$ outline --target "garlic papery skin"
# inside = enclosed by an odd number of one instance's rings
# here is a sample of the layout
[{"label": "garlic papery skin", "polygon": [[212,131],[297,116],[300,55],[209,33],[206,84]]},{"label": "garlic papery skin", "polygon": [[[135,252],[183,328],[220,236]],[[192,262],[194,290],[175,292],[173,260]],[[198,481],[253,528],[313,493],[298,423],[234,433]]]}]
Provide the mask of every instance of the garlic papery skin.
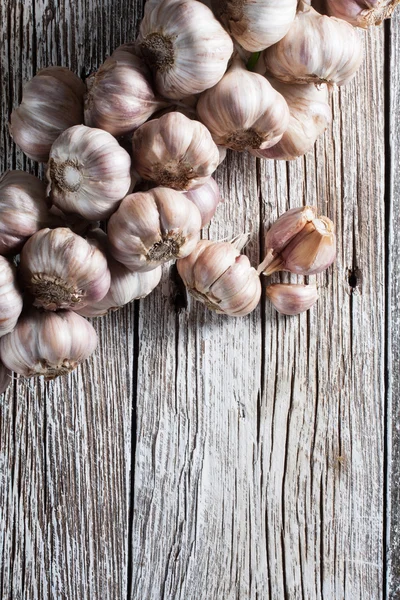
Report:
[{"label": "garlic papery skin", "polygon": [[158,187],[146,192],[138,192],[127,196],[122,202],[119,208],[109,220],[107,229],[110,251],[114,258],[133,271],[149,271],[170,260],[186,256],[192,252],[198,242],[201,226],[201,215],[196,206],[181,193],[168,188]]},{"label": "garlic papery skin", "polygon": [[217,207],[221,200],[220,191],[218,185],[215,180],[211,177],[207,182],[200,187],[189,191],[185,193],[186,197],[196,205],[201,215],[202,221],[201,226],[202,228],[209,224],[216,211]]},{"label": "garlic papery skin", "polygon": [[131,132],[141,125],[154,113],[168,104],[166,101],[156,96],[151,86],[151,73],[142,60],[134,52],[133,44],[127,44],[118,48],[114,52],[95,73],[86,79],[88,91],[85,97],[85,124],[91,127],[98,127],[116,136],[120,136]]},{"label": "garlic papery skin", "polygon": [[4,366],[2,362],[0,360],[0,394],[3,394],[8,388],[11,383],[12,379],[12,372]]},{"label": "garlic papery skin", "polygon": [[266,286],[266,294],[277,311],[284,315],[297,315],[310,309],[319,298],[316,284],[309,285],[299,284],[283,284],[277,283]]},{"label": "garlic papery skin", "polygon": [[10,132],[12,138],[28,157],[39,162],[47,162],[51,146],[60,134],[66,129],[74,125],[83,123],[83,99],[86,88],[83,82],[73,73],[69,69],[62,67],[49,67],[39,71],[23,88],[22,103],[11,113]]},{"label": "garlic papery skin", "polygon": [[13,255],[18,254],[26,240],[37,231],[54,224],[56,220],[50,213],[48,204],[46,200],[46,187],[44,183],[32,175],[22,171],[7,171],[0,179],[0,255]]},{"label": "garlic papery skin", "polygon": [[269,74],[285,83],[325,83],[343,85],[349,82],[355,75],[361,64],[363,57],[363,46],[359,32],[343,20],[325,16],[319,14],[309,5],[300,0],[297,15],[286,36],[276,44],[265,50],[261,57]]},{"label": "garlic papery skin", "polygon": [[149,6],[141,23],[137,44],[138,51],[153,72],[155,84],[159,93],[166,98],[179,99],[201,92],[215,85],[224,74],[233,51],[233,41],[217,20],[209,8],[195,0],[164,0],[156,4]]},{"label": "garlic papery skin", "polygon": [[170,112],[157,119],[152,120],[139,127],[135,132],[132,139],[132,162],[139,175],[144,179],[153,181],[158,185],[184,191],[200,186],[208,180],[219,164],[219,151],[208,130],[202,123],[190,119],[178,112]]},{"label": "garlic papery skin", "polygon": [[131,161],[129,154],[121,147],[113,136],[107,132],[100,129],[91,128],[83,125],[79,125],[71,128],[62,133],[52,146],[46,173],[49,183],[47,191],[53,203],[65,213],[76,213],[89,220],[99,220],[107,218],[116,210],[120,202],[130,189],[131,183],[131,177],[130,173]]},{"label": "garlic papery skin", "polygon": [[52,230],[44,229],[36,233],[27,241],[22,250],[19,268],[22,282],[26,289],[34,297],[34,305],[48,310],[71,309],[79,309],[89,303],[101,300],[109,290],[111,278],[105,255],[96,247],[67,228],[57,228]]},{"label": "garlic papery skin", "polygon": [[231,66],[219,83],[201,95],[197,105],[197,111],[200,119],[210,131],[216,143],[239,151],[268,148],[276,144],[281,138],[289,123],[289,110],[287,104],[282,95],[277,92],[263,76],[246,70],[242,61],[237,56]]},{"label": "garlic papery skin", "polygon": [[382,24],[383,20],[391,17],[395,8],[399,4],[400,0],[325,0],[326,6],[327,14],[344,20],[357,27],[366,28],[370,26]]},{"label": "garlic papery skin", "polygon": [[160,266],[150,271],[142,272],[133,272],[117,261],[109,254],[107,244],[108,240],[106,235],[101,229],[95,229],[88,234],[88,238],[106,254],[111,276],[111,281],[109,290],[106,295],[102,300],[92,303],[77,311],[83,316],[88,317],[95,317],[102,316],[123,306],[131,302],[136,299],[140,299],[150,294],[160,281],[162,273],[162,267]]},{"label": "garlic papery skin", "polygon": [[254,52],[260,51],[274,44],[284,37],[295,17],[297,4],[297,0],[212,0],[212,5],[214,12],[224,25],[235,40],[239,42],[242,47],[249,51]]},{"label": "garlic papery skin", "polygon": [[323,134],[332,121],[332,112],[328,103],[329,99],[328,85],[324,84],[317,86],[313,84],[285,84],[271,78],[270,81],[274,88],[282,94],[288,105],[290,113],[289,125],[279,142],[270,148],[263,150],[251,150],[251,154],[260,158],[265,158],[283,160],[292,160],[304,155],[313,148],[318,137]]},{"label": "garlic papery skin", "polygon": [[247,315],[255,309],[259,302],[261,295],[261,286],[259,276],[256,271],[251,265],[248,258],[240,253],[240,249],[230,242],[213,242],[209,240],[200,240],[192,254],[185,258],[177,261],[178,271],[190,294],[215,312],[237,317]]},{"label": "garlic papery skin", "polygon": [[0,340],[0,357],[6,367],[25,377],[44,376],[45,380],[51,380],[59,376],[67,375],[94,352],[97,345],[97,335],[91,324],[79,315],[71,311],[48,312],[32,308],[21,316],[14,330]]},{"label": "garlic papery skin", "polygon": [[16,279],[16,268],[5,258],[0,255],[0,337],[5,335],[14,329],[23,308],[23,298]]}]

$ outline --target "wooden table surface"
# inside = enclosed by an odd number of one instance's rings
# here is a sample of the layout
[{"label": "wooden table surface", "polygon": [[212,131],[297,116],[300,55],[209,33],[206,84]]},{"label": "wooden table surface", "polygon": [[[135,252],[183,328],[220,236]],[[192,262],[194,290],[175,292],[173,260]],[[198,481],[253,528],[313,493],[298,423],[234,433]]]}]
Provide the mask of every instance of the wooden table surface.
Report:
[{"label": "wooden table surface", "polygon": [[[318,278],[321,297],[313,311],[291,319],[277,315],[265,299],[251,316],[234,320],[213,314],[182,294],[171,271],[166,267],[161,285],[147,298],[94,323],[100,342],[94,357],[67,378],[48,383],[17,378],[0,402],[0,599],[5,600],[249,600],[375,600],[400,598],[400,443],[399,309],[400,99],[400,10],[391,23],[365,33],[366,60],[353,83],[332,94],[333,124],[309,155],[291,163],[256,160],[248,155],[230,153],[216,174],[225,200],[204,235],[214,239],[229,238],[245,231],[253,233],[246,252],[256,265],[262,254],[264,227],[289,208],[312,203],[336,222],[339,243],[337,264]],[[12,107],[19,103],[23,84],[42,66],[66,65],[83,77],[95,70],[117,45],[135,38],[144,3],[125,0],[0,0],[1,169],[16,168],[35,172],[35,165],[16,149],[8,135],[7,124]]]}]

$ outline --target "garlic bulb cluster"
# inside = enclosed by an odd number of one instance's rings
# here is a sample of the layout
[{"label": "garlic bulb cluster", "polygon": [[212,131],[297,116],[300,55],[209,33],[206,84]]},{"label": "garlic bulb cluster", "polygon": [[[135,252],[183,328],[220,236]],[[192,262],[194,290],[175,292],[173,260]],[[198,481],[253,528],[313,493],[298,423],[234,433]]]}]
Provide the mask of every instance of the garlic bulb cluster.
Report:
[{"label": "garlic bulb cluster", "polygon": [[13,331],[4,337],[0,339],[0,357],[5,366],[18,374],[28,377],[43,375],[46,380],[51,380],[58,376],[67,374],[77,367],[80,363],[90,356],[97,346],[97,335],[91,324],[79,315],[71,311],[48,312],[32,308],[21,317]]},{"label": "garlic bulb cluster", "polygon": [[296,17],[285,37],[276,44],[265,50],[262,54],[266,71],[275,78],[287,83],[327,83],[341,85],[348,83],[355,75],[361,64],[363,56],[363,48],[361,39],[356,29],[343,20],[321,15],[308,4],[300,0]]},{"label": "garlic bulb cluster", "polygon": [[261,295],[261,286],[259,276],[246,256],[239,253],[243,243],[241,239],[237,244],[228,242],[213,242],[209,240],[201,240],[190,255],[177,261],[178,271],[189,292],[195,299],[200,301],[215,312],[237,317],[247,315],[255,309],[259,302]]},{"label": "garlic bulb cluster", "polygon": [[373,25],[379,25],[383,20],[391,17],[396,6],[399,4],[400,0],[325,0],[326,6],[327,14],[344,20],[357,27],[366,28]]},{"label": "garlic bulb cluster", "polygon": [[177,99],[202,92],[216,84],[224,74],[233,51],[233,44],[231,38],[216,19],[209,8],[195,0],[161,0],[157,3],[151,3],[146,9],[137,40],[137,50],[152,71],[157,91],[166,98]]},{"label": "garlic bulb cluster", "polygon": [[197,105],[197,111],[201,120],[210,131],[216,143],[235,150],[260,149],[268,148],[276,144],[281,138],[289,124],[289,110],[286,102],[282,95],[273,88],[266,78],[257,73],[247,71],[241,59],[236,56],[231,67],[220,81],[212,89],[208,90],[201,95]]},{"label": "garlic bulb cluster", "polygon": [[101,300],[109,290],[111,277],[106,258],[99,249],[67,228],[57,228],[53,230],[44,229],[36,233],[26,242],[21,253],[20,269],[21,279],[26,289],[34,297],[34,305],[51,311],[62,309],[80,309],[89,303]]},{"label": "garlic bulb cluster", "polygon": [[0,255],[12,255],[18,253],[27,239],[37,231],[52,224],[57,220],[49,212],[49,208],[46,198],[46,188],[44,183],[32,175],[22,171],[7,171],[0,179]]},{"label": "garlic bulb cluster", "polygon": [[23,299],[16,280],[16,268],[5,258],[0,255],[0,337],[5,335],[13,330],[22,311],[23,305]]},{"label": "garlic bulb cluster", "polygon": [[135,132],[132,139],[133,152],[132,157],[134,167],[140,176],[147,180],[152,180],[158,185],[184,191],[200,186],[208,180],[219,164],[219,151],[208,130],[204,125],[197,121],[191,120],[179,112],[170,112],[157,119],[152,120],[139,127]]},{"label": "garlic bulb cluster", "polygon": [[115,259],[133,271],[147,271],[173,259],[186,256],[192,252],[198,242],[201,226],[201,215],[196,206],[181,193],[168,188],[158,187],[146,192],[138,192],[127,196],[109,220],[107,232],[109,237],[110,250]]},{"label": "garlic bulb cluster", "polygon": [[53,143],[64,130],[72,126],[83,122],[83,98],[85,91],[85,85],[76,75],[66,68],[62,67],[49,67],[39,71],[24,87],[21,105],[11,113],[10,133],[16,143],[30,159],[40,162],[47,162],[50,149]]},{"label": "garlic bulb cluster", "polygon": [[130,173],[131,161],[129,154],[121,147],[112,135],[105,131],[88,127],[83,125],[78,125],[64,131],[52,145],[46,175],[49,182],[48,191],[53,203],[65,213],[73,213],[78,214],[89,220],[97,220],[109,217],[116,209],[122,199],[129,191],[131,184],[131,178]]},{"label": "garlic bulb cluster", "polygon": [[281,284],[277,283],[266,286],[266,295],[278,312],[284,315],[297,315],[310,309],[318,299],[318,293],[316,284],[307,285],[303,284]]},{"label": "garlic bulb cluster", "polygon": [[201,225],[202,228],[208,225],[214,215],[218,205],[221,200],[220,191],[215,179],[211,177],[208,181],[198,188],[190,190],[185,193],[186,197],[196,205],[201,215],[202,222]]},{"label": "garlic bulb cluster", "polygon": [[295,17],[297,4],[297,0],[212,0],[212,7],[216,15],[226,27],[234,39],[245,49],[252,52],[260,51],[276,43],[284,37]]}]

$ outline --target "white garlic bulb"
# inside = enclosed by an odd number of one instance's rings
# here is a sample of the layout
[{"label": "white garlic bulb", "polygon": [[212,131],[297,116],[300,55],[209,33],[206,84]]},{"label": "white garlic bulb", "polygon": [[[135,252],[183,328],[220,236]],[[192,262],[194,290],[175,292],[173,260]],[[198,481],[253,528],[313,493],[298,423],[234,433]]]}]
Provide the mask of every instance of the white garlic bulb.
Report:
[{"label": "white garlic bulb", "polygon": [[260,51],[274,44],[284,37],[295,17],[297,4],[297,0],[212,0],[212,6],[215,14],[226,27],[234,39],[245,49],[252,52]]},{"label": "white garlic bulb", "polygon": [[202,123],[190,119],[178,112],[170,112],[157,119],[152,120],[139,127],[135,132],[132,139],[132,161],[135,169],[142,178],[153,181],[158,185],[184,191],[200,186],[208,180],[219,164],[219,151],[208,130]]},{"label": "white garlic bulb", "polygon": [[236,57],[231,66],[219,83],[201,95],[197,105],[197,111],[201,120],[210,131],[216,143],[240,151],[251,149],[267,148],[276,144],[281,138],[289,123],[289,110],[285,100],[262,75],[247,71],[240,59]]},{"label": "white garlic bulb", "polygon": [[227,67],[228,61],[233,51],[233,44],[230,37],[217,20],[209,8],[195,0],[163,0],[157,4],[152,3],[145,12],[137,40],[137,49],[152,71],[156,87],[159,93],[167,98],[178,99],[202,92],[216,84],[222,77]]},{"label": "white garlic bulb", "polygon": [[71,311],[48,312],[32,308],[22,315],[13,331],[0,340],[0,357],[5,366],[15,372],[26,377],[39,376],[43,375],[46,381],[59,376],[67,375],[94,352],[97,344],[97,335],[91,324],[79,315]]},{"label": "white garlic bulb", "polygon": [[255,309],[259,302],[261,295],[261,286],[259,276],[245,255],[240,254],[241,243],[236,244],[228,242],[213,242],[209,240],[201,240],[190,255],[177,261],[178,271],[189,292],[195,299],[200,301],[215,312],[237,317],[247,315]]},{"label": "white garlic bulb", "polygon": [[3,394],[7,389],[11,383],[12,379],[12,372],[4,366],[2,362],[0,360],[0,394]]},{"label": "white garlic bulb", "polygon": [[267,72],[274,77],[286,83],[327,83],[341,85],[348,83],[355,75],[361,64],[363,57],[363,46],[359,32],[348,23],[340,19],[321,15],[309,5],[300,0],[297,15],[286,36],[276,44],[265,50],[262,55]]},{"label": "white garlic bulb", "polygon": [[46,188],[44,183],[32,175],[22,171],[7,171],[0,179],[0,255],[18,254],[26,240],[38,230],[53,225],[56,220],[50,213],[48,204],[46,200]]},{"label": "white garlic bulb", "polygon": [[219,188],[215,180],[211,177],[205,184],[195,189],[190,190],[185,193],[186,197],[195,204],[200,212],[202,219],[201,228],[205,227],[211,220],[221,199]]},{"label": "white garlic bulb", "polygon": [[88,239],[98,247],[106,254],[111,276],[111,281],[109,290],[103,299],[89,304],[76,312],[86,317],[95,317],[102,316],[108,313],[126,305],[134,300],[143,298],[150,294],[160,281],[162,273],[162,267],[160,266],[150,271],[142,272],[132,272],[112,257],[108,251],[108,242],[107,235],[101,229],[94,229],[88,233]]},{"label": "white garlic bulb", "polygon": [[5,258],[0,255],[0,337],[5,335],[14,329],[23,308],[23,300],[21,292],[17,283],[15,267]]},{"label": "white garlic bulb", "polygon": [[329,104],[329,92],[327,84],[317,86],[313,84],[285,84],[274,79],[270,78],[270,82],[284,97],[288,105],[290,113],[290,118],[288,127],[280,141],[275,145],[264,150],[250,150],[256,157],[283,160],[291,160],[304,155],[313,148],[317,138],[323,133],[330,124],[332,119],[332,113]]},{"label": "white garlic bulb", "polygon": [[381,24],[383,20],[391,17],[395,8],[399,4],[399,0],[325,0],[326,4],[327,14],[344,20],[355,26],[363,28],[368,28],[369,26]]},{"label": "white garlic bulb", "polygon": [[21,279],[26,289],[34,298],[34,305],[49,310],[67,309],[79,309],[91,302],[101,300],[106,294],[110,286],[110,274],[105,256],[99,249],[67,228],[57,228],[53,230],[44,229],[33,235],[25,244],[21,253],[20,269]]},{"label": "white garlic bulb", "polygon": [[100,68],[86,80],[88,91],[85,98],[85,124],[91,127],[98,127],[116,136],[123,135],[132,131],[142,124],[155,112],[167,105],[166,101],[156,96],[151,86],[151,73],[144,63],[134,52],[133,44],[126,44],[116,49]]},{"label": "white garlic bulb", "polygon": [[181,193],[168,188],[158,187],[146,192],[138,192],[127,196],[109,220],[107,231],[109,238],[110,250],[114,258],[133,271],[148,271],[172,259],[186,256],[192,252],[198,241],[201,227],[201,215],[196,206]]},{"label": "white garlic bulb", "polygon": [[10,121],[10,133],[16,143],[30,159],[40,162],[47,162],[50,149],[53,143],[64,130],[72,126],[83,122],[83,99],[86,89],[84,83],[73,73],[69,69],[62,67],[49,67],[39,71],[24,87],[22,101],[19,107],[13,110]]},{"label": "white garlic bulb", "polygon": [[78,214],[89,220],[98,220],[107,218],[115,211],[121,200],[129,190],[131,185],[131,179],[130,172],[131,162],[129,154],[121,147],[112,135],[105,131],[79,125],[71,128],[62,133],[52,146],[46,174],[49,183],[48,192],[53,203],[64,212]]}]

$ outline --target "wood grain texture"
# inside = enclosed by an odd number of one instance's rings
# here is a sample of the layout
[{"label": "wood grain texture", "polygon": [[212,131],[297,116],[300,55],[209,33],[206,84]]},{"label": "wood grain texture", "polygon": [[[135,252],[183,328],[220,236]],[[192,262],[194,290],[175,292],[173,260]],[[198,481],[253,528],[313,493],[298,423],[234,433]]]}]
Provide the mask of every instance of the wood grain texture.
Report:
[{"label": "wood grain texture", "polygon": [[[398,473],[394,467],[386,474],[393,481],[391,523],[385,515],[385,451],[396,439],[396,366],[398,277],[396,264],[398,137],[392,137],[391,270],[386,271],[385,202],[385,174],[391,157],[385,155],[384,33],[382,27],[366,33],[366,60],[354,83],[332,95],[333,125],[312,153],[292,163],[263,161],[231,152],[216,175],[225,200],[204,236],[214,239],[230,238],[244,231],[252,233],[246,252],[256,266],[262,255],[265,227],[287,208],[312,203],[336,222],[339,242],[338,263],[318,278],[321,299],[311,313],[293,318],[279,317],[264,299],[251,316],[235,320],[216,315],[184,296],[166,267],[161,285],[148,298],[108,318],[94,321],[101,341],[94,357],[67,379],[51,384],[16,379],[0,404],[0,597],[5,599],[182,600],[381,600],[384,596],[386,526],[393,544],[389,589],[393,600],[399,597],[400,573],[396,562]],[[40,68],[52,64],[67,65],[83,76],[94,70],[117,45],[133,38],[142,9],[140,2],[80,0],[68,2],[2,0],[0,7],[1,114],[0,157],[2,168],[37,169],[10,141],[6,125],[11,109],[20,99],[22,84]],[[387,422],[390,437],[385,440],[385,329],[386,275],[391,282],[392,400]],[[392,62],[398,64],[400,18],[392,23]],[[392,69],[392,123],[398,113],[398,73]],[[270,281],[289,280],[288,275],[274,276]]]}]

